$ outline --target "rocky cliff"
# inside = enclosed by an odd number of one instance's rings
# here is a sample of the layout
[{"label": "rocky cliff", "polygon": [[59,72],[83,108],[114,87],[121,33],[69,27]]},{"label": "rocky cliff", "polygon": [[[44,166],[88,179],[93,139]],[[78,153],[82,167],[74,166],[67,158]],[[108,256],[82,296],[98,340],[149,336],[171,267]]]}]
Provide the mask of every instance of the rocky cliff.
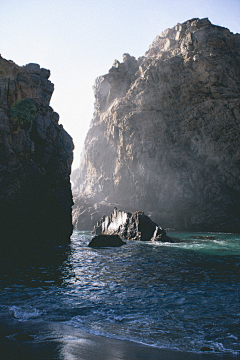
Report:
[{"label": "rocky cliff", "polygon": [[74,225],[79,229],[91,229],[96,221],[104,214],[111,213],[114,206],[129,211],[142,210],[156,222],[165,228],[202,231],[240,231],[240,97],[240,35],[231,33],[228,29],[211,24],[208,19],[193,19],[166,30],[157,36],[144,56],[137,59],[125,53],[122,62],[115,60],[113,66],[106,75],[97,78],[94,86],[95,98],[95,112],[86,138],[79,171],[74,184],[75,207],[74,212]]},{"label": "rocky cliff", "polygon": [[69,177],[71,172],[71,165],[73,157],[73,143],[71,138],[58,122],[59,116],[49,105],[54,86],[48,79],[51,71],[42,68],[37,64],[30,64],[20,67],[11,61],[7,61],[0,56],[0,229],[1,249],[6,245],[19,244],[60,244],[68,242],[72,231],[72,223],[71,208],[73,203]]}]

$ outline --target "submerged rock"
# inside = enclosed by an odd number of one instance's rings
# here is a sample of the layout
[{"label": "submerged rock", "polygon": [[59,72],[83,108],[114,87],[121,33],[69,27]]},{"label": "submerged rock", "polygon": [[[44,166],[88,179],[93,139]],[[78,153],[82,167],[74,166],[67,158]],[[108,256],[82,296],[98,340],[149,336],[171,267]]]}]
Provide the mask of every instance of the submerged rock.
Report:
[{"label": "submerged rock", "polygon": [[213,349],[209,347],[203,346],[205,347],[203,347],[199,350],[201,351],[205,352],[203,351],[208,352],[213,351]]},{"label": "submerged rock", "polygon": [[26,333],[18,333],[20,334],[16,334],[13,338],[17,340],[24,341],[29,341],[34,340],[34,336],[31,335]]},{"label": "submerged rock", "polygon": [[71,209],[73,204],[72,197],[70,179],[71,166],[73,158],[73,140],[58,122],[59,116],[49,105],[50,100],[55,86],[49,81],[50,71],[42,68],[37,64],[30,64],[20,67],[11,61],[7,61],[0,56],[0,215],[0,230],[1,248],[16,245],[21,246],[25,245],[29,246],[38,244],[61,245],[69,242],[72,231],[72,216]]},{"label": "submerged rock", "polygon": [[125,244],[127,244],[117,235],[109,235],[104,234],[100,235],[96,235],[91,241],[88,246],[91,247],[119,247]]},{"label": "submerged rock", "polygon": [[156,37],[146,54],[138,59],[125,54],[122,62],[115,61],[112,67],[107,74],[98,78],[94,84],[95,102],[95,112],[86,138],[79,171],[75,177],[73,190],[75,203],[73,212],[74,226],[80,230],[91,229],[102,216],[111,212],[114,206],[134,212],[141,209],[157,223],[161,223],[164,228],[189,231],[221,231],[240,232],[240,139],[240,35],[231,33],[228,29],[214,25],[207,19],[192,19],[167,30]]},{"label": "submerged rock", "polygon": [[114,208],[113,213],[109,216],[103,216],[98,224],[93,228],[93,233],[98,235],[101,234],[118,234],[122,238],[133,240],[147,241],[151,241],[174,242],[171,238],[167,236],[165,231],[155,223],[147,216],[143,212],[139,211],[134,213],[125,212]]}]

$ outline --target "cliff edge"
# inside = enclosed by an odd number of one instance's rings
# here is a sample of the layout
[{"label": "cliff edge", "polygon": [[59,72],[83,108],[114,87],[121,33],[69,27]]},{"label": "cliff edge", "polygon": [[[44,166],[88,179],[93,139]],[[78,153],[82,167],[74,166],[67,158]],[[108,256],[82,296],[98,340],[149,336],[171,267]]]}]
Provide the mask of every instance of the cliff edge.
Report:
[{"label": "cliff edge", "polygon": [[49,81],[50,71],[42,68],[37,64],[30,64],[20,67],[13,62],[5,60],[0,55],[0,215],[0,228],[1,248],[10,245],[38,245],[46,244],[59,245],[69,242],[72,231],[72,196],[70,180],[71,166],[73,158],[73,144],[72,139],[58,122],[59,116],[49,105],[50,100],[55,86]]},{"label": "cliff edge", "polygon": [[85,145],[78,174],[75,178],[73,191],[75,200],[74,213],[74,226],[79,229],[91,229],[101,216],[112,211],[114,206],[131,212],[142,210],[156,222],[165,228],[194,231],[221,231],[240,232],[240,144],[239,140],[240,128],[240,35],[231,33],[228,29],[214,25],[207,19],[192,19],[171,29],[167,29],[155,38],[145,56],[136,59],[125,53],[122,62],[115,60],[113,66],[106,75],[97,78],[94,86],[95,100],[95,112],[85,141]]}]

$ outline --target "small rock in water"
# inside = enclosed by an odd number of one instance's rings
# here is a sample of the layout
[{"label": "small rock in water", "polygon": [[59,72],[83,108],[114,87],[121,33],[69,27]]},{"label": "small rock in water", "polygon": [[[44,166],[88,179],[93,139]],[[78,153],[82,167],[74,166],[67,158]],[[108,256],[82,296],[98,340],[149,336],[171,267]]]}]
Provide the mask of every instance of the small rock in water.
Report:
[{"label": "small rock in water", "polygon": [[195,236],[191,236],[191,238],[198,239],[215,240],[217,238],[214,236],[205,236],[197,235]]},{"label": "small rock in water", "polygon": [[213,349],[205,346],[201,348],[200,351],[213,351]]},{"label": "small rock in water", "polygon": [[14,339],[22,341],[27,341],[34,340],[34,337],[28,334],[24,333],[19,333],[21,334],[16,334],[14,337]]},{"label": "small rock in water", "polygon": [[117,235],[96,235],[91,241],[88,246],[91,247],[118,247],[123,245],[126,244],[125,242],[121,240],[121,238]]}]

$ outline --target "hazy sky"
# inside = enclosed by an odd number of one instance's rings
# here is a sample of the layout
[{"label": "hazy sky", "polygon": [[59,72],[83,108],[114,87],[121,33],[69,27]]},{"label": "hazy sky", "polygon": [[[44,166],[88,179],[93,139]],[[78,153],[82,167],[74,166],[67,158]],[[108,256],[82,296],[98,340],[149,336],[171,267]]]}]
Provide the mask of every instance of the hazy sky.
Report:
[{"label": "hazy sky", "polygon": [[93,112],[94,97],[92,88],[95,78],[108,72],[115,58],[121,62],[123,53],[129,53],[137,58],[145,53],[155,37],[164,30],[192,18],[208,18],[214,24],[226,27],[235,33],[240,33],[240,0],[180,0],[117,0],[0,0],[0,52],[3,58],[14,61],[17,65],[24,65],[31,62],[51,70],[50,80],[55,84],[55,90],[50,105],[60,114],[60,122],[73,138],[75,146],[73,169],[79,166],[80,154]]}]

